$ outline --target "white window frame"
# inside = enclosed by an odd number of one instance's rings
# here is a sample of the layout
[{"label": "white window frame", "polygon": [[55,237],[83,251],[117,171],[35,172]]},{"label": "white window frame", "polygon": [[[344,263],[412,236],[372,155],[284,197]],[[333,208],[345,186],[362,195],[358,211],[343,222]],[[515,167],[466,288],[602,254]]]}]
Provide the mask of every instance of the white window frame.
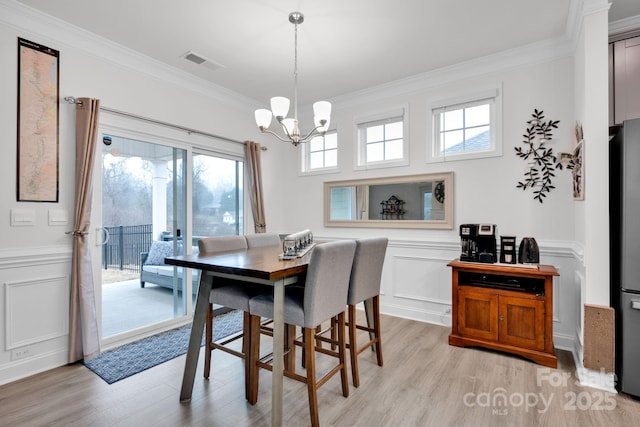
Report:
[{"label": "white window frame", "polygon": [[[428,163],[496,157],[502,156],[503,151],[502,134],[502,89],[499,85],[487,89],[444,99],[435,100],[430,103],[427,110],[431,117],[427,121],[429,128],[430,142],[426,150]],[[489,149],[483,150],[468,150],[446,153],[440,150],[440,127],[439,113],[446,111],[486,104],[490,103],[490,134]]]},{"label": "white window frame", "polygon": [[337,160],[336,166],[325,167],[321,168],[310,168],[310,143],[301,144],[300,156],[299,158],[300,164],[299,171],[299,175],[314,175],[339,172],[340,159],[339,156],[340,148],[339,135],[336,129],[326,131],[326,134],[335,134],[337,142],[336,150]]},{"label": "white window frame", "polygon": [[[409,165],[409,133],[408,104],[402,106],[363,116],[357,117],[355,121],[354,132],[354,139],[356,142],[355,146],[354,165],[354,170],[362,170],[401,166],[405,166]],[[403,135],[402,139],[403,145],[402,149],[403,154],[401,159],[386,160],[371,162],[367,162],[366,157],[366,143],[361,135],[361,130],[368,124],[374,125],[394,122],[396,118],[401,118],[403,125]]]}]

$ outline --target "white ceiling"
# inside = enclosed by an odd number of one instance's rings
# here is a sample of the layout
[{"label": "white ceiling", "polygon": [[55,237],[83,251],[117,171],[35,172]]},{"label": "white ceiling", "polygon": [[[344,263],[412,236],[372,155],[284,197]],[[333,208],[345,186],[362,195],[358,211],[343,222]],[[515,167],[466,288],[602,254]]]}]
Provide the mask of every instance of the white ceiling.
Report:
[{"label": "white ceiling", "polygon": [[[293,96],[293,48],[294,26],[288,22],[288,13],[300,10],[305,16],[305,21],[298,29],[299,101],[303,104],[340,95],[543,40],[560,39],[565,35],[571,0],[395,0],[237,0],[233,1],[197,0],[19,0],[20,2],[160,61],[267,104],[273,95]],[[609,21],[640,15],[640,0],[613,0]],[[181,56],[190,50],[222,66],[215,70],[186,61]]]}]

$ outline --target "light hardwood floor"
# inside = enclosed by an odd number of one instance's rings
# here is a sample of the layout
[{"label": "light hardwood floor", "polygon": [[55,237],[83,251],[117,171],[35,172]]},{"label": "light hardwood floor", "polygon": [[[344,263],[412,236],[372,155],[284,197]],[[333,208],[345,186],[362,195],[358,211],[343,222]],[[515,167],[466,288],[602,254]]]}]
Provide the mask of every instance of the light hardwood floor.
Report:
[{"label": "light hardwood floor", "polygon": [[[365,352],[360,356],[360,388],[354,389],[350,384],[350,397],[342,397],[338,376],[333,378],[318,391],[321,425],[332,426],[637,426],[640,419],[640,403],[624,395],[607,396],[603,391],[576,385],[574,366],[569,353],[559,351],[559,370],[549,369],[517,357],[479,349],[451,347],[446,343],[450,328],[383,315],[384,368],[377,367],[373,353]],[[0,426],[268,426],[270,422],[270,400],[271,373],[263,370],[260,374],[260,391],[258,403],[252,407],[244,400],[242,360],[221,352],[214,352],[211,379],[207,381],[201,377],[203,357],[201,357],[191,403],[178,403],[185,356],[180,357],[109,386],[81,364],[66,366],[0,387]],[[285,378],[284,401],[284,421],[286,426],[304,426],[309,424],[306,389],[303,384]]]}]

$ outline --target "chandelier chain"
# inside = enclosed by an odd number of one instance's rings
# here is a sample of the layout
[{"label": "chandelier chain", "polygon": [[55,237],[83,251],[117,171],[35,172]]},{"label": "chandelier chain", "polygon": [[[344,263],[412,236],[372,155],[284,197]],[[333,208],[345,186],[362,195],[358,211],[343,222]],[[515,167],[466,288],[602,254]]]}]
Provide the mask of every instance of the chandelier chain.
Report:
[{"label": "chandelier chain", "polygon": [[297,90],[298,86],[298,48],[297,50],[298,42],[298,23],[297,20],[294,24],[295,29],[294,30],[294,119],[297,120],[298,118],[297,114],[298,96]]}]

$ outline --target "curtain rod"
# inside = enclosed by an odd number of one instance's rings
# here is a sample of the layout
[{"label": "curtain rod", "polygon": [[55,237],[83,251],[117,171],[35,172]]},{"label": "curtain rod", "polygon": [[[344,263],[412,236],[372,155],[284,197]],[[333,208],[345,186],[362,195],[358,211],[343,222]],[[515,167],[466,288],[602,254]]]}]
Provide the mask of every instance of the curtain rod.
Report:
[{"label": "curtain rod", "polygon": [[[244,142],[229,138],[181,126],[158,120],[110,108],[101,106],[100,110],[123,116],[140,120],[175,129],[184,131],[190,134],[195,134],[223,140],[244,145]],[[72,96],[68,96],[63,99],[68,103],[73,104],[81,104],[81,101]],[[261,146],[261,151],[266,151],[267,147]]]}]

